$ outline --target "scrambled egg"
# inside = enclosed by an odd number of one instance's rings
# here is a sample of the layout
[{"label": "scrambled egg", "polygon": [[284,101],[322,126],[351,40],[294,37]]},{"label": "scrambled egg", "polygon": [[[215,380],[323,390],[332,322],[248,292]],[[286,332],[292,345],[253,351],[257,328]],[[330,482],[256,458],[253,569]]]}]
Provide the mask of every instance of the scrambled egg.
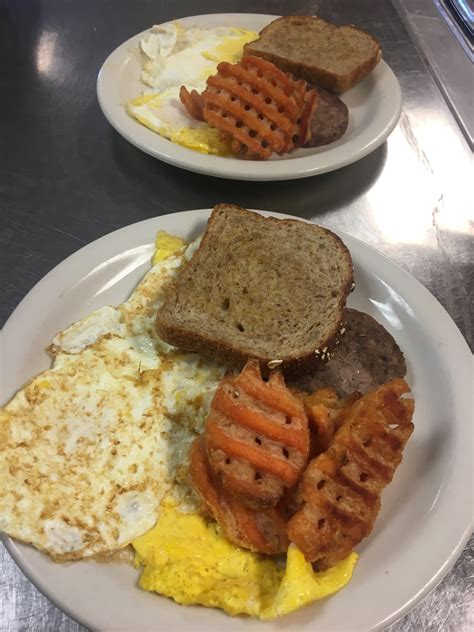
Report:
[{"label": "scrambled egg", "polygon": [[210,128],[206,123],[193,119],[180,102],[179,91],[182,85],[201,92],[206,88],[206,81],[209,76],[215,74],[218,63],[224,61],[235,63],[239,61],[242,55],[244,45],[258,37],[257,33],[233,27],[220,27],[208,29],[193,28],[185,29],[177,22],[161,26],[154,26],[150,35],[140,41],[141,57],[141,79],[149,88],[145,92],[128,103],[126,107],[129,114],[145,126],[171,141],[191,149],[208,154],[227,155],[231,153],[230,143],[222,139],[218,130]]},{"label": "scrambled egg", "polygon": [[183,239],[169,234],[161,230],[157,232],[155,240],[155,251],[152,260],[152,265],[154,266],[158,263],[172,256],[181,254],[186,248],[187,244]]},{"label": "scrambled egg", "polygon": [[274,619],[336,592],[349,582],[358,556],[354,553],[327,571],[315,573],[300,551],[293,545],[289,545],[286,569],[271,558],[258,555],[229,543],[220,533],[218,526],[214,523],[207,524],[197,513],[184,514],[176,509],[173,502],[168,500],[163,503],[160,516],[154,528],[132,542],[136,555],[136,565],[144,567],[139,583],[142,588],[170,597],[180,604],[199,604],[209,607],[221,608],[231,615],[246,614],[263,619]]}]

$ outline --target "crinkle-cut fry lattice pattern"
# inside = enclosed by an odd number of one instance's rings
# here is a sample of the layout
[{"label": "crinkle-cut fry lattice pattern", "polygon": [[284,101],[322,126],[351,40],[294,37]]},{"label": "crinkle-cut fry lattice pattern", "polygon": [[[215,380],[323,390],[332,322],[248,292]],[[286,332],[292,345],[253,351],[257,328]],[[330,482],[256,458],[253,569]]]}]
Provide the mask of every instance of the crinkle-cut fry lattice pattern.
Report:
[{"label": "crinkle-cut fry lattice pattern", "polygon": [[[309,123],[316,107],[316,91],[308,86],[304,80],[297,81],[277,68],[274,64],[253,56],[245,56],[238,65],[222,62],[218,65],[216,74],[208,78],[207,87],[201,96],[203,106],[202,115],[209,125],[218,129],[226,136],[230,138],[232,150],[246,158],[255,159],[268,159],[274,152],[280,154],[290,152],[297,146],[304,144],[309,139],[310,131]],[[180,94],[181,100],[192,117],[197,118],[201,114],[197,92],[194,96],[185,89]]]}]

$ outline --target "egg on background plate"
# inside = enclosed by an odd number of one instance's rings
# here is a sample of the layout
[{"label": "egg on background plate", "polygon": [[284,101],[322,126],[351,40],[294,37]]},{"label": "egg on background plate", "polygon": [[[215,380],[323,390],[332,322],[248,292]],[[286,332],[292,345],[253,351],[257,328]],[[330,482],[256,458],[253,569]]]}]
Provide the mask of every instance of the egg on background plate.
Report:
[{"label": "egg on background plate", "polygon": [[179,89],[184,85],[190,90],[201,92],[206,88],[206,80],[210,75],[215,74],[218,63],[225,61],[232,63],[238,62],[242,55],[244,45],[258,37],[258,33],[234,27],[218,27],[209,29],[193,28],[185,30],[178,22],[161,26],[154,26],[150,35],[140,41],[140,47],[142,63],[141,79],[150,88],[127,104],[127,112],[141,123],[168,139],[191,149],[210,154],[226,155],[231,153],[229,142],[221,139],[218,131],[209,127],[206,123],[194,120],[189,114],[179,100]]}]

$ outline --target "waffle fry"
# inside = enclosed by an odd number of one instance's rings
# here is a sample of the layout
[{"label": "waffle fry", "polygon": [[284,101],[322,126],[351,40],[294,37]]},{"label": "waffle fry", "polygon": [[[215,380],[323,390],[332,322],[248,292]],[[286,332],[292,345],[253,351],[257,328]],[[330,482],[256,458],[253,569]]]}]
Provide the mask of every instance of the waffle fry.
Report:
[{"label": "waffle fry", "polygon": [[317,93],[316,89],[306,82],[301,79],[298,83],[304,84],[304,107],[299,120],[299,127],[296,139],[295,146],[303,146],[311,140],[312,135],[310,123],[317,106]]},{"label": "waffle fry", "polygon": [[275,506],[285,489],[295,484],[307,463],[309,444],[308,422],[301,402],[287,388],[279,370],[272,372],[268,382],[263,382],[257,360],[249,360],[240,375],[225,377],[221,382],[213,399],[204,434],[204,438],[209,464],[224,491],[241,504],[254,509],[261,509]]},{"label": "waffle fry", "polygon": [[203,111],[204,107],[204,103],[200,94],[195,90],[193,90],[190,93],[185,86],[181,86],[179,95],[181,103],[184,105],[190,116],[199,121],[204,121]]},{"label": "waffle fry", "polygon": [[208,463],[202,437],[198,437],[193,443],[190,453],[190,479],[193,486],[200,497],[209,514],[217,521],[229,541],[248,549],[268,554],[282,553],[286,551],[288,542],[284,520],[278,511],[274,508],[256,511],[243,506],[225,494],[213,476]]},{"label": "waffle fry", "polygon": [[380,507],[380,498],[383,490],[390,482],[402,458],[403,449],[413,430],[412,418],[414,407],[414,400],[401,397],[410,390],[404,379],[394,379],[373,392],[365,395],[342,410],[338,418],[339,427],[328,449],[310,462],[298,486],[295,500],[299,508],[289,521],[287,527],[289,537],[304,554],[307,560],[316,563],[318,570],[326,569],[347,556],[358,543],[371,532]]},{"label": "waffle fry", "polygon": [[341,426],[342,411],[349,406],[350,406],[362,396],[358,393],[354,393],[346,399],[339,399],[335,391],[330,388],[323,388],[310,395],[303,395],[304,408],[310,423],[311,435],[311,447],[310,456],[312,458],[327,450],[337,430]]},{"label": "waffle fry", "polygon": [[305,81],[295,81],[292,76],[284,73],[270,62],[253,56],[246,56],[237,64],[222,62],[218,65],[216,74],[207,79],[207,88],[201,96],[204,104],[203,116],[210,126],[215,127],[232,140],[232,151],[250,159],[268,159],[274,152],[280,154],[292,151],[297,146],[304,144],[310,136],[310,121],[316,106],[316,91],[308,86]]}]

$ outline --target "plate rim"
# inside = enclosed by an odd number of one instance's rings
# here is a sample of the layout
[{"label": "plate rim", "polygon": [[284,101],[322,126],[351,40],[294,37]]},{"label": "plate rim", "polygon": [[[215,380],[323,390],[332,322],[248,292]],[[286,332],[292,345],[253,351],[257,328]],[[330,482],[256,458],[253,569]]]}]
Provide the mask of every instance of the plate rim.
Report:
[{"label": "plate rim", "polygon": [[[56,265],[32,287],[12,312],[0,333],[0,339],[4,339],[13,325],[16,313],[41,290],[43,283],[50,282],[61,267],[83,259],[87,255],[87,251],[119,235],[124,236],[130,228],[153,223],[159,224],[163,218],[178,217],[185,213],[200,217],[207,217],[212,209],[206,208],[172,212],[132,223],[110,232],[85,245]],[[454,336],[457,352],[464,356],[467,363],[472,357],[468,343],[452,318],[434,295],[415,277],[386,255],[362,240],[343,231],[331,229],[344,240],[355,243],[361,250],[380,258],[400,275],[400,280],[409,283],[424,300],[428,300],[445,322],[445,326],[449,327],[450,334]],[[373,630],[380,630],[392,623],[397,621],[413,608],[438,585],[456,562],[473,530],[474,523],[472,513],[471,520],[466,523],[457,542],[453,543],[450,554],[434,575],[401,607],[371,628]],[[2,542],[16,564],[41,593],[66,614],[83,625],[92,629],[100,629],[72,608],[64,605],[59,598],[57,599],[18,548],[18,544],[23,544],[1,533]],[[254,209],[250,209],[267,216],[297,219],[308,223],[317,224],[314,220],[277,212]],[[349,245],[350,250],[354,247]]]},{"label": "plate rim", "polygon": [[[108,65],[120,54],[122,49],[135,45],[137,40],[149,33],[151,27],[132,36],[120,44],[106,57],[99,70],[96,82],[96,93],[100,108],[107,121],[118,134],[139,150],[161,161],[187,171],[225,179],[251,181],[279,181],[306,178],[330,172],[347,166],[367,156],[383,144],[394,129],[400,118],[403,102],[401,87],[395,73],[382,57],[376,67],[382,68],[391,82],[393,107],[384,127],[369,141],[341,159],[311,166],[311,160],[332,151],[331,145],[320,153],[295,158],[272,161],[249,161],[202,154],[178,145],[158,135],[157,142],[166,141],[168,149],[159,150],[143,143],[125,129],[116,121],[112,110],[118,104],[109,102],[105,85],[108,74]],[[178,21],[221,17],[227,19],[234,15],[241,19],[264,18],[270,21],[282,16],[268,14],[227,12],[223,13],[201,14],[177,18],[161,23],[166,24]],[[216,159],[223,160],[215,164]]]}]

